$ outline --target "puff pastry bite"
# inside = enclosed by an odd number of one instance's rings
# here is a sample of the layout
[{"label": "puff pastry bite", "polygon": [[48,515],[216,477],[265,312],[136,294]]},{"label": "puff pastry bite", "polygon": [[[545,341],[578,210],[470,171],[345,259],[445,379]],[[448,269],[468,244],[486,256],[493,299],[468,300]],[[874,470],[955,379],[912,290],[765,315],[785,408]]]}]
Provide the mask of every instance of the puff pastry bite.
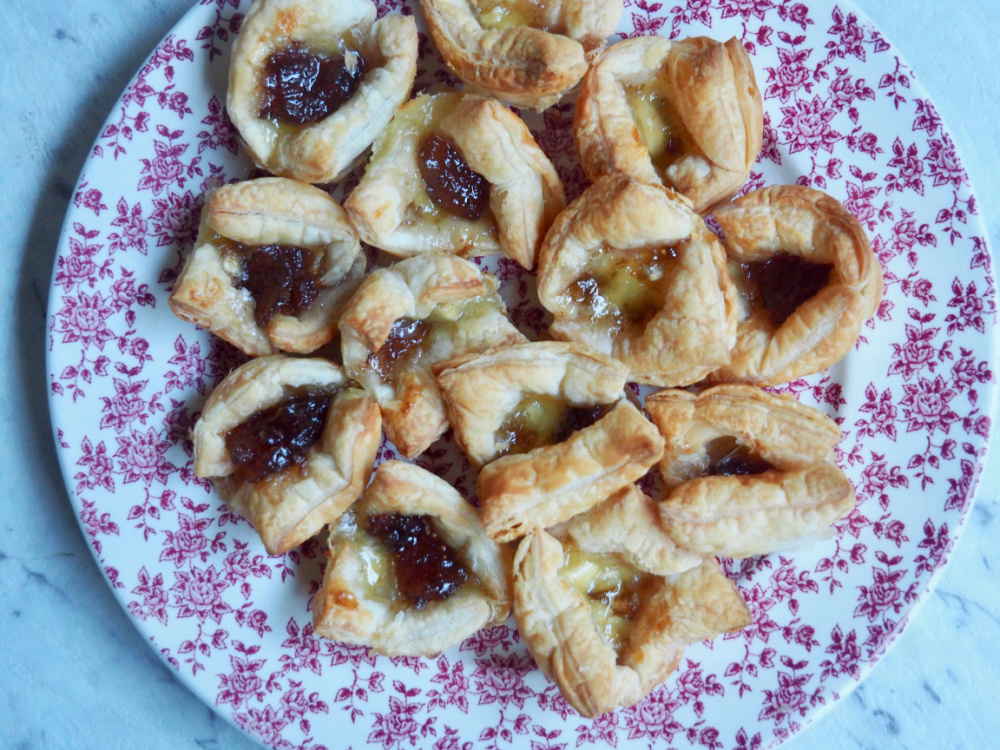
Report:
[{"label": "puff pastry bite", "polygon": [[[664,567],[654,551],[669,543],[660,527],[641,516],[626,527],[625,533],[637,546],[625,557],[616,545],[603,546],[604,539],[579,541],[568,536],[558,538],[541,529],[523,538],[514,559],[514,612],[519,631],[539,667],[558,685],[565,699],[583,716],[590,717],[639,702],[678,666],[685,647],[749,625],[752,617],[736,586],[725,576],[715,559],[693,559],[693,565]],[[590,512],[596,516],[615,512],[615,505],[624,502],[653,503],[648,497],[627,488]]]},{"label": "puff pastry bite", "polygon": [[475,509],[450,485],[424,469],[395,460],[381,463],[360,501],[331,529],[328,565],[321,589],[313,603],[314,632],[333,640],[367,646],[381,653],[392,655],[433,655],[458,643],[484,626],[505,622],[510,612],[510,550],[493,542],[482,529]]},{"label": "puff pastry bite", "polygon": [[382,409],[386,434],[407,458],[421,453],[447,429],[448,424],[440,393],[431,371],[431,364],[468,353],[524,341],[524,337],[509,321],[494,278],[480,272],[473,263],[450,255],[435,255],[413,257],[370,273],[347,304],[340,321],[343,360],[346,371],[372,393]]},{"label": "puff pastry bite", "polygon": [[553,219],[565,205],[564,189],[557,173],[520,118],[496,101],[476,96],[446,93],[416,97],[401,108],[376,142],[365,175],[344,204],[364,241],[397,256],[409,256],[435,251],[452,253],[465,257],[501,253],[529,269],[534,266],[539,244]]},{"label": "puff pastry bite", "polygon": [[556,219],[543,244],[539,258],[538,291],[540,303],[553,314],[554,321],[549,330],[552,337],[585,343],[624,362],[630,370],[629,380],[655,385],[685,385],[698,381],[728,361],[736,330],[736,292],[726,270],[724,249],[702,220],[677,193],[661,186],[644,184],[624,175],[610,175],[594,184]]},{"label": "puff pastry bite", "polygon": [[840,431],[834,420],[790,397],[772,394],[747,385],[722,385],[695,394],[674,390],[659,391],[645,399],[648,411],[667,442],[659,468],[670,493],[660,505],[660,515],[668,534],[678,545],[698,553],[740,558],[785,549],[822,535],[832,523],[850,513],[855,506],[855,496],[849,479],[833,462],[833,446],[840,440]]},{"label": "puff pastry bite", "polygon": [[365,271],[366,259],[360,252],[360,242],[343,209],[323,191],[298,181],[281,178],[264,178],[221,186],[209,195],[202,212],[198,237],[169,298],[169,305],[176,315],[207,329],[253,357],[280,351],[310,353],[329,341],[337,332],[337,318],[347,296],[353,292]]},{"label": "puff pastry bite", "polygon": [[566,91],[576,85],[587,70],[589,53],[600,47],[615,29],[623,11],[623,0],[421,0],[431,33],[446,63],[453,73],[473,88],[520,107],[544,109],[557,102]]},{"label": "puff pastry bite", "polygon": [[282,554],[316,534],[324,525],[334,522],[361,493],[371,473],[381,437],[381,417],[376,402],[350,383],[341,368],[325,360],[274,355],[254,359],[230,373],[209,396],[193,431],[196,476],[210,478],[232,509],[250,520],[270,555]]},{"label": "puff pastry bite", "polygon": [[689,198],[699,213],[716,203],[735,194],[744,183],[763,143],[763,111],[761,97],[747,52],[736,37],[724,43],[703,37],[672,41],[655,35],[623,40],[602,51],[583,80],[574,123],[574,134],[584,170],[592,181],[607,173],[622,172],[645,182],[671,187]]},{"label": "puff pastry bite", "polygon": [[255,0],[247,13],[234,46],[230,68],[227,110],[255,164],[274,174],[314,183],[327,183],[342,179],[390,120],[394,112],[409,96],[416,73],[418,38],[414,18],[394,14],[376,21],[377,7],[369,0]]},{"label": "puff pastry bite", "polygon": [[856,343],[862,324],[877,311],[884,291],[881,267],[859,222],[836,200],[823,192],[800,186],[777,186],[758,190],[714,210],[714,217],[723,231],[729,271],[739,293],[739,323],[731,362],[712,373],[711,380],[752,382],[761,385],[779,384],[822,370],[842,358]]}]

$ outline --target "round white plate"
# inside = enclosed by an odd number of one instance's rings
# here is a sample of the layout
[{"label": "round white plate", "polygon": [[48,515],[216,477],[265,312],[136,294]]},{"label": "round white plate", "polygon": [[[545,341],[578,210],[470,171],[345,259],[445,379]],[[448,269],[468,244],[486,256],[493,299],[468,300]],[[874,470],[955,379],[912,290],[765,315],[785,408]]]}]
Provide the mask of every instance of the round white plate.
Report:
[{"label": "round white plate", "polygon": [[[321,577],[322,556],[315,540],[281,558],[268,557],[249,525],[231,515],[205,482],[194,478],[188,431],[212,385],[239,359],[232,349],[173,316],[165,303],[171,283],[195,236],[204,188],[248,174],[223,108],[230,45],[248,2],[201,0],[156,49],[119,100],[92,149],[66,220],[50,293],[48,378],[60,460],[75,510],[110,586],[156,651],[204,701],[266,744],[277,748],[410,747],[556,750],[605,741],[619,747],[763,748],[781,741],[848,693],[890,646],[935,580],[967,516],[988,440],[996,386],[995,297],[983,225],[966,174],[931,101],[889,43],[855,10],[823,0],[627,0],[621,30],[629,34],[739,36],[749,48],[765,99],[765,145],[749,185],[797,182],[824,189],[843,201],[867,228],[885,272],[886,298],[855,350],[834,369],[784,387],[839,420],[844,434],[837,457],[856,487],[860,505],[830,540],[805,551],[729,565],[754,613],[754,624],[739,634],[689,649],[678,673],[640,705],[589,721],[578,717],[537,669],[511,626],[492,627],[434,659],[391,659],[313,637],[308,605]],[[527,119],[543,147],[557,163],[572,196],[584,186],[571,143],[572,102]],[[510,263],[492,261],[517,324],[531,336],[544,330],[544,318],[533,303],[533,277]],[[464,462],[444,447],[423,458],[468,491],[472,485]],[[424,41],[418,79],[420,86],[451,83],[429,39]],[[382,11],[411,12],[417,0],[381,0]]]}]

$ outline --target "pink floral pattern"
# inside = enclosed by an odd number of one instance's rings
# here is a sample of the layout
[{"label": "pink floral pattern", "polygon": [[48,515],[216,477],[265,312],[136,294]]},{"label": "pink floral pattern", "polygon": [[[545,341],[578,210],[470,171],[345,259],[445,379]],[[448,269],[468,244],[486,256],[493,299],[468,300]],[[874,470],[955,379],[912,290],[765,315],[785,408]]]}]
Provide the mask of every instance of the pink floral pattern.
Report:
[{"label": "pink floral pattern", "polygon": [[[375,657],[368,649],[325,641],[313,635],[309,608],[324,571],[319,545],[312,542],[282,557],[268,557],[247,523],[230,513],[205,481],[194,477],[189,432],[212,385],[243,358],[229,346],[172,317],[165,303],[183,257],[194,241],[204,189],[251,173],[217,90],[248,0],[202,0],[147,60],[103,127],[77,188],[55,267],[49,316],[49,380],[52,409],[73,502],[98,562],[139,628],[194,691],[271,748],[397,748],[562,750],[571,746],[734,748],[756,750],[782,742],[850,689],[900,633],[915,601],[930,587],[966,520],[992,425],[989,416],[996,394],[995,287],[983,226],[962,164],[934,106],[879,32],[857,14],[826,0],[626,0],[621,35],[739,37],[753,57],[765,105],[764,147],[747,186],[796,182],[832,192],[865,224],[883,268],[887,297],[853,353],[838,368],[778,388],[827,411],[843,426],[837,457],[855,485],[860,505],[815,552],[723,562],[742,590],[755,619],[750,628],[688,651],[676,674],[637,707],[582,721],[534,665],[515,629],[505,624],[484,630],[435,659]],[[572,99],[525,120],[558,167],[572,197],[587,186],[572,143]],[[532,337],[543,336],[548,322],[536,302],[532,273],[491,257],[480,264],[496,273],[514,322]],[[419,460],[470,494],[475,487],[469,462],[446,441]],[[417,88],[451,80],[425,38]],[[412,12],[416,0],[378,0],[379,12]],[[379,459],[397,457],[387,441]]]}]

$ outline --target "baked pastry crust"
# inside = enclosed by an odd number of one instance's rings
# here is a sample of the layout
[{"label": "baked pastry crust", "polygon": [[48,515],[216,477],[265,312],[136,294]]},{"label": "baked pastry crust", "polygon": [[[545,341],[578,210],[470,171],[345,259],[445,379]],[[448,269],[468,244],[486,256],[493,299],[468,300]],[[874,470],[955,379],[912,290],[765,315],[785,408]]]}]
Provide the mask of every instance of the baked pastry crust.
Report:
[{"label": "baked pastry crust", "polygon": [[783,252],[816,264],[833,264],[826,284],[819,292],[799,306],[777,329],[771,325],[766,308],[754,304],[748,296],[740,293],[740,318],[731,362],[709,376],[717,382],[749,382],[761,385],[775,385],[820,371],[842,358],[855,345],[863,323],[877,311],[883,294],[882,270],[860,223],[838,201],[826,194],[804,186],[773,186],[749,194],[714,210],[714,217],[725,234],[723,241],[728,257],[730,271],[740,288],[741,264],[770,259]]},{"label": "baked pastry crust", "polygon": [[[263,178],[219,187],[208,196],[202,213],[198,237],[168,300],[175,314],[210,331],[253,357],[283,351],[308,354],[332,339],[337,330],[337,319],[346,297],[353,292],[365,271],[366,259],[360,251],[360,242],[343,209],[323,191],[298,181],[281,178]],[[264,329],[254,319],[255,302],[251,292],[234,284],[241,271],[241,259],[222,250],[226,239],[253,246],[282,244],[298,246],[322,254],[317,298],[301,316],[275,314]]]},{"label": "baked pastry crust", "polygon": [[509,439],[499,433],[504,420],[526,394],[536,394],[557,397],[571,407],[611,404],[622,398],[628,372],[622,363],[581,344],[560,342],[528,342],[484,353],[471,354],[441,363],[434,368],[451,426],[458,442],[477,468],[493,460],[509,449]]},{"label": "baked pastry crust", "polygon": [[[424,469],[399,461],[382,462],[363,496],[330,533],[330,559],[320,591],[313,603],[314,632],[332,640],[367,646],[383,654],[432,656],[458,643],[484,626],[505,622],[510,612],[510,579],[511,551],[490,539],[482,529],[475,509],[450,485]],[[372,575],[379,572],[372,563],[381,544],[357,527],[359,517],[387,513],[429,516],[438,534],[455,552],[475,579],[468,579],[459,590],[445,600],[431,603],[418,611],[392,592],[394,581],[379,581],[377,590],[373,590]],[[394,578],[389,564],[382,564],[381,577]]]},{"label": "baked pastry crust", "polygon": [[[574,121],[574,134],[584,171],[592,181],[608,173],[622,172],[646,183],[667,185],[688,197],[698,213],[735,194],[744,183],[763,143],[763,111],[761,97],[747,52],[737,38],[721,43],[703,36],[675,41],[653,35],[623,40],[602,51],[584,78]],[[671,133],[679,154],[666,154]]]},{"label": "baked pastry crust", "polygon": [[564,442],[537,448],[526,453],[503,456],[485,466],[479,474],[477,492],[482,508],[482,519],[487,532],[497,541],[511,541],[532,531],[551,527],[589,509],[616,491],[642,477],[662,456],[663,441],[656,429],[630,401],[622,400],[608,413],[589,426],[574,432]]},{"label": "baked pastry crust", "polygon": [[[395,110],[408,99],[416,73],[418,37],[414,18],[393,14],[376,21],[377,7],[368,0],[255,0],[247,13],[233,49],[226,109],[242,138],[248,153],[258,166],[274,174],[314,183],[328,183],[342,179],[390,120]],[[269,55],[296,42],[304,43],[311,51],[341,54],[347,49],[362,56],[368,66],[359,87],[343,106],[318,123],[281,125],[260,115],[263,93],[262,74]]]},{"label": "baked pastry crust", "polygon": [[544,109],[556,103],[566,91],[576,85],[587,70],[588,58],[614,32],[623,11],[623,0],[509,0],[499,3],[494,0],[421,0],[430,31],[449,69],[474,89],[520,107]]},{"label": "baked pastry crust", "polygon": [[[361,493],[370,476],[381,437],[381,418],[377,404],[360,389],[352,388],[342,369],[329,361],[272,355],[251,360],[229,374],[211,393],[192,432],[195,459],[194,474],[211,479],[232,510],[249,519],[271,555],[282,554],[316,534],[325,525],[334,522]],[[226,433],[254,414],[284,400],[287,390],[307,386],[339,389],[330,406],[323,431],[301,466],[294,466],[254,484],[237,478],[225,442]]]},{"label": "baked pastry crust", "polygon": [[[686,385],[698,381],[729,360],[729,350],[735,338],[737,309],[735,289],[726,271],[724,252],[717,239],[677,193],[661,186],[643,184],[625,175],[610,175],[597,182],[557,217],[542,246],[539,258],[538,289],[540,303],[555,316],[549,332],[555,338],[585,343],[628,364],[631,381],[662,386]],[[638,299],[645,314],[634,321],[626,311]],[[621,291],[607,292],[613,286]],[[652,252],[660,255],[654,262]]]},{"label": "baked pastry crust", "polygon": [[[340,321],[343,362],[347,372],[373,394],[381,407],[386,433],[404,456],[412,457],[421,453],[448,428],[448,422],[438,387],[431,371],[432,364],[468,353],[521,342],[526,339],[509,321],[494,278],[480,272],[474,264],[451,255],[429,254],[402,260],[387,268],[377,269],[367,277],[346,305]],[[426,321],[431,329],[424,338],[419,356],[409,361],[402,361],[386,379],[372,366],[370,358],[381,350],[399,320]]]},{"label": "baked pastry crust", "polygon": [[[752,618],[738,590],[711,557],[676,575],[663,575],[641,561],[628,566],[646,575],[638,609],[625,622],[618,649],[597,625],[589,597],[570,581],[576,577],[570,549],[575,543],[540,530],[527,535],[519,545],[514,561],[514,612],[522,638],[541,670],[556,682],[566,700],[582,715],[591,718],[612,709],[636,704],[677,668],[686,645],[745,627]],[[640,547],[656,548],[663,530],[633,523],[628,530],[631,536],[647,538]],[[614,563],[615,553],[609,550],[604,553],[610,563],[602,575],[607,579],[622,562]],[[604,512],[605,504],[591,512]]]},{"label": "baked pastry crust", "polygon": [[[416,97],[401,108],[377,141],[364,176],[344,205],[364,241],[394,255],[406,257],[430,252],[446,252],[469,257],[500,253],[531,270],[535,263],[539,245],[553,219],[565,206],[565,192],[556,170],[519,117],[496,101],[476,96],[446,93]],[[436,134],[453,142],[470,168],[489,182],[489,208],[476,220],[455,216],[438,207],[428,196],[418,162],[418,149],[423,138]]]}]

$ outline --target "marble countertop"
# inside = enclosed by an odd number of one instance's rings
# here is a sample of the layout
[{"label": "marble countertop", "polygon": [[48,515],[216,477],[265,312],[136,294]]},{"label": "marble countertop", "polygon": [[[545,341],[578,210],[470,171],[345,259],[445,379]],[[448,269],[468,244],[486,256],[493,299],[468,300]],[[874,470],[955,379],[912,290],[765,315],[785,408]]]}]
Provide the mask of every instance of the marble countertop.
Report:
[{"label": "marble countertop", "polygon": [[[45,388],[46,303],[54,253],[63,216],[81,165],[105,116],[145,56],[188,8],[193,0],[125,0],[121,2],[39,0],[30,6],[9,2],[0,7],[3,57],[0,61],[0,151],[10,160],[0,187],[1,258],[8,271],[0,276],[4,296],[14,300],[14,322],[3,329],[0,456],[7,495],[0,511],[0,748],[45,748],[250,749],[258,745],[221,720],[166,669],[136,631],[105,584],[81,534],[63,486],[52,442]],[[994,449],[983,474],[975,508],[940,582],[910,627],[871,675],[848,697],[786,746],[795,750],[865,748],[957,748],[990,746],[1000,734],[994,689],[1000,678],[994,646],[1000,639],[1000,548],[994,543],[1000,527],[1000,457]],[[1000,117],[1000,3],[990,0],[945,3],[940,0],[858,0],[860,6],[900,49],[930,91],[963,156],[994,243],[1000,240],[1000,158],[995,133]]]}]

